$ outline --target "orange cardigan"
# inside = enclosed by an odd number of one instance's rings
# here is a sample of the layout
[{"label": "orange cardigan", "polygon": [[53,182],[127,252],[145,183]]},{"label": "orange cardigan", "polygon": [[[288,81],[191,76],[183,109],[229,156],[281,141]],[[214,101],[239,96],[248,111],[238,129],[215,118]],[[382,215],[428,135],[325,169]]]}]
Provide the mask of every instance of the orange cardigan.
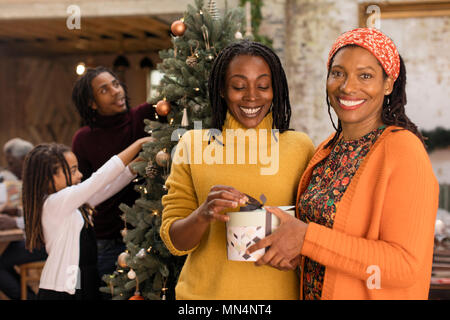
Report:
[{"label": "orange cardigan", "polygon": [[[390,125],[377,140],[358,169],[340,202],[337,205],[333,229],[314,223],[309,223],[301,253],[318,262],[326,267],[322,293],[322,299],[428,299],[433,253],[435,220],[438,207],[439,186],[426,151],[419,139],[412,132]],[[329,141],[331,136],[319,146],[304,173],[299,184],[296,202],[309,184],[314,166],[330,154],[331,149],[324,149],[324,145]],[[300,297],[302,298],[303,289],[301,284]]]}]

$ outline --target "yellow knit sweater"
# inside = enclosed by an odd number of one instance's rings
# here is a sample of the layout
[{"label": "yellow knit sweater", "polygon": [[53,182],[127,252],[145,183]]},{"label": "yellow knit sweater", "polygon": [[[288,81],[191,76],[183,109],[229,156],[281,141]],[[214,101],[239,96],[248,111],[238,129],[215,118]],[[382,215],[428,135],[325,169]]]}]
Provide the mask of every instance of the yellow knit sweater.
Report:
[{"label": "yellow knit sweater", "polygon": [[[234,299],[299,299],[299,281],[296,271],[283,272],[268,266],[256,267],[253,262],[240,262],[227,260],[226,240],[226,225],[221,222],[212,222],[199,244],[190,251],[178,251],[172,243],[169,234],[170,225],[175,221],[186,217],[199,207],[205,200],[211,187],[218,184],[231,186],[258,199],[262,193],[267,197],[267,205],[294,205],[296,189],[301,176],[314,152],[313,144],[307,135],[299,132],[287,131],[277,136],[271,133],[273,117],[270,112],[255,129],[246,129],[228,112],[223,129],[240,129],[236,135],[241,138],[246,134],[251,137],[245,140],[231,139],[231,135],[227,137],[229,130],[223,132],[208,144],[207,137],[208,130],[192,130],[183,135],[177,147],[170,175],[166,183],[169,193],[162,198],[164,208],[160,232],[161,237],[172,254],[177,255],[189,254],[180,275],[176,290],[176,299],[221,299],[225,300]],[[239,148],[245,146],[245,157],[239,152]],[[205,137],[201,143],[194,138]],[[256,145],[258,150],[252,153],[252,147]],[[276,155],[280,157],[276,165]]]}]

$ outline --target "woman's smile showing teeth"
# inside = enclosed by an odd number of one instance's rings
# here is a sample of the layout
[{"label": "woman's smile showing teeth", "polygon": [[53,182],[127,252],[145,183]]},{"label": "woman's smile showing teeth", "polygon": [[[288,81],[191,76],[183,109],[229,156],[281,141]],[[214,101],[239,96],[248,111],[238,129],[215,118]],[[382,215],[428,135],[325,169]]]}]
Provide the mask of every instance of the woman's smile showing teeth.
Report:
[{"label": "woman's smile showing teeth", "polygon": [[363,99],[358,100],[352,99],[346,99],[338,98],[338,101],[341,108],[347,110],[353,110],[358,108],[367,100]]},{"label": "woman's smile showing teeth", "polygon": [[248,117],[255,117],[259,111],[260,111],[262,107],[253,107],[251,108],[240,106],[240,110]]}]

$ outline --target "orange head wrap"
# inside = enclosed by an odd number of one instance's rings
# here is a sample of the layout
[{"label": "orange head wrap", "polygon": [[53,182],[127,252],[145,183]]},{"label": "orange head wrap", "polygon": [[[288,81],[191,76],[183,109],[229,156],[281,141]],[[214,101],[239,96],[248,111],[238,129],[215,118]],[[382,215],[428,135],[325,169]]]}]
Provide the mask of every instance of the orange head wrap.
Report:
[{"label": "orange head wrap", "polygon": [[373,28],[358,28],[347,32],[338,37],[331,50],[328,57],[327,67],[330,68],[330,62],[335,53],[341,48],[347,45],[353,44],[364,48],[368,50],[378,59],[387,75],[391,76],[395,80],[397,79],[400,69],[400,58],[396,47],[391,39],[378,30]]}]

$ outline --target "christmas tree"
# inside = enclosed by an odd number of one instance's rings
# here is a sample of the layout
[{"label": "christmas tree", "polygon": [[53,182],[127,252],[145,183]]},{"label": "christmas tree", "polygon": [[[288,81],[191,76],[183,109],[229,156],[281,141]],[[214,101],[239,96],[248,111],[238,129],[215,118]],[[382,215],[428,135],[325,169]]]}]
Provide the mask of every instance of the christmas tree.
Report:
[{"label": "christmas tree", "polygon": [[[185,258],[172,256],[166,248],[159,235],[162,209],[161,198],[167,191],[164,185],[170,171],[171,159],[171,152],[184,131],[193,128],[194,121],[202,121],[202,128],[209,128],[211,109],[209,103],[207,85],[210,69],[215,58],[224,47],[242,37],[239,29],[243,20],[243,14],[240,8],[230,10],[226,7],[221,17],[214,0],[209,0],[206,7],[203,0],[195,0],[195,6],[189,5],[182,19],[174,22],[171,27],[173,48],[159,52],[162,62],[157,67],[164,75],[158,88],[158,94],[149,102],[155,105],[157,114],[167,119],[167,123],[146,120],[146,131],[155,139],[144,146],[139,156],[145,160],[133,166],[138,173],[136,190],[141,194],[132,207],[123,204],[119,207],[123,211],[124,229],[122,233],[127,250],[119,256],[116,271],[110,275],[102,277],[108,286],[100,288],[102,292],[110,293],[114,299],[175,299],[174,289]],[[127,230],[126,224],[133,226]]]}]

